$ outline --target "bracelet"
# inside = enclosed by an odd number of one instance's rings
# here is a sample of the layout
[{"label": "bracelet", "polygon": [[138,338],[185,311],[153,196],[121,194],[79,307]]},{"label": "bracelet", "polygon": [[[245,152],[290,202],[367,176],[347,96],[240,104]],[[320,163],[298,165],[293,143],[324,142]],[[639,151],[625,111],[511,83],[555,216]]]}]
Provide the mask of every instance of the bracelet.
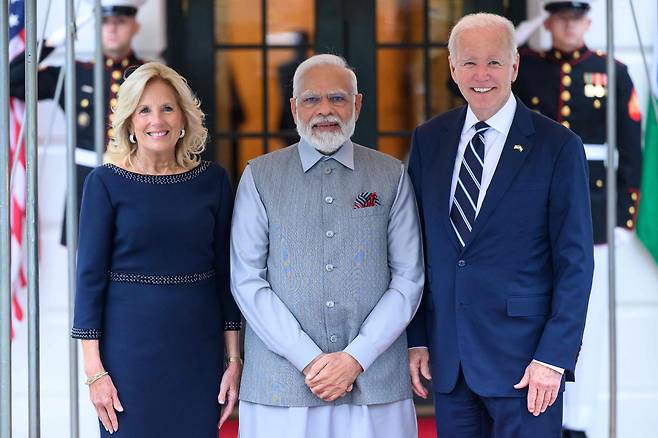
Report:
[{"label": "bracelet", "polygon": [[103,377],[109,374],[107,371],[99,371],[87,379],[84,383],[84,384],[88,386],[92,384]]},{"label": "bracelet", "polygon": [[243,361],[241,357],[239,356],[226,356],[226,362],[229,363],[233,362],[238,363],[241,365],[243,365]]}]

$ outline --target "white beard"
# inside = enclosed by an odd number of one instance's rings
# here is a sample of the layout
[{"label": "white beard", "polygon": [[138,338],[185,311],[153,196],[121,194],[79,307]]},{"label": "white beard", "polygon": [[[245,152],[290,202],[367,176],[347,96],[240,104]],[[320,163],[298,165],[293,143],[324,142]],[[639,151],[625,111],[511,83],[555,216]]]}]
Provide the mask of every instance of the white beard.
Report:
[{"label": "white beard", "polygon": [[[311,119],[310,124],[305,124],[299,116],[299,111],[296,116],[297,121],[296,125],[297,131],[301,138],[312,146],[321,153],[325,155],[330,155],[337,151],[354,133],[356,120],[354,110],[347,123],[344,123],[341,119],[336,116],[317,116]],[[336,123],[340,126],[340,131],[334,132],[313,132],[312,126],[323,122]]]}]

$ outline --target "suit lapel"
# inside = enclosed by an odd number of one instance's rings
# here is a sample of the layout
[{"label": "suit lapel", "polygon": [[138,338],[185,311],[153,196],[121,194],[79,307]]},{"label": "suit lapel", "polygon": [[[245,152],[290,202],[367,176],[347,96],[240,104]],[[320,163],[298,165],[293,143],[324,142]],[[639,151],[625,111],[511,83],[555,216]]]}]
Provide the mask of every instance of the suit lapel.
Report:
[{"label": "suit lapel", "polygon": [[466,105],[462,110],[455,113],[455,117],[447,120],[443,126],[443,138],[437,139],[437,161],[438,165],[434,167],[437,171],[433,177],[431,187],[439,187],[438,200],[434,217],[438,217],[442,221],[446,231],[457,248],[461,248],[460,244],[450,221],[450,192],[455,162],[463,125],[466,115]]},{"label": "suit lapel", "polygon": [[[533,146],[529,138],[534,132],[534,127],[530,115],[530,110],[517,99],[517,109],[500,158],[476,220],[472,231],[466,240],[464,250],[474,240],[495,209],[516,175],[521,168],[526,158],[531,152]],[[514,147],[518,145],[522,146],[522,150]]]}]

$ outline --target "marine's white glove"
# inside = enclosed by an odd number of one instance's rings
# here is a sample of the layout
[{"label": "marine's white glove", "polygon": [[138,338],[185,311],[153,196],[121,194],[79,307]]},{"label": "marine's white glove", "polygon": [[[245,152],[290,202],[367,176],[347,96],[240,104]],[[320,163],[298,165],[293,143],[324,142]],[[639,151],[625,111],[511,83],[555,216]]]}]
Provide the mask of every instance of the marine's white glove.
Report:
[{"label": "marine's white glove", "polygon": [[[62,26],[51,34],[48,37],[45,42],[46,45],[50,47],[58,47],[64,44],[66,40],[66,35],[67,31],[66,26]],[[76,19],[76,25],[77,31],[83,27],[93,19],[93,13],[87,13],[80,16]]]}]

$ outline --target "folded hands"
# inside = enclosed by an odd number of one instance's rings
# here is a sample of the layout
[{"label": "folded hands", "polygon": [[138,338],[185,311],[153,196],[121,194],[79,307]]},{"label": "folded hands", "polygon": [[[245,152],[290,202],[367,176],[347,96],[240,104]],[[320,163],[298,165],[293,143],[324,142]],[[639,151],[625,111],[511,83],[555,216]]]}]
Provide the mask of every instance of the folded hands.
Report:
[{"label": "folded hands", "polygon": [[354,382],[359,374],[363,372],[363,369],[357,360],[349,354],[344,352],[336,352],[334,353],[324,353],[319,355],[308,365],[304,368],[305,382],[314,394],[323,400],[328,402],[333,401],[343,396],[352,390]]}]

